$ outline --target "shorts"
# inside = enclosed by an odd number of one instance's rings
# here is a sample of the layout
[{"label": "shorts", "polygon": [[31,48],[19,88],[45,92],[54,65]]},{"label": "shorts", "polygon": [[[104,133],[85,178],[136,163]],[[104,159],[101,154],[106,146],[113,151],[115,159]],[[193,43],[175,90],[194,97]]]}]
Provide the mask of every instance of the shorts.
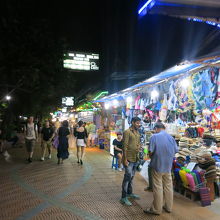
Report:
[{"label": "shorts", "polygon": [[81,146],[85,147],[86,146],[85,141],[84,139],[77,139],[77,146]]},{"label": "shorts", "polygon": [[117,159],[118,158],[118,154],[121,154],[122,156],[122,152],[118,151],[114,151],[114,155]]},{"label": "shorts", "polygon": [[34,139],[32,139],[28,140],[30,139],[25,139],[25,141],[27,152],[33,152],[33,148],[34,150],[36,140]]},{"label": "shorts", "polygon": [[43,140],[42,144],[42,148],[44,151],[47,147],[49,150],[52,146],[52,142],[51,141],[47,141]]},{"label": "shorts", "polygon": [[94,133],[90,133],[88,137],[88,140],[95,140],[96,138],[96,134]]}]

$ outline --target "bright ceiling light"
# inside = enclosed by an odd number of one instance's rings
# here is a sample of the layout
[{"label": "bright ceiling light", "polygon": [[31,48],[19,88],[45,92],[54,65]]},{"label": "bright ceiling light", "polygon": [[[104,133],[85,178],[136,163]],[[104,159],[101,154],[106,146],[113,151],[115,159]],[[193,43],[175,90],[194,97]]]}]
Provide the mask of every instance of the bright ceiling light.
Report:
[{"label": "bright ceiling light", "polygon": [[11,100],[11,96],[7,95],[5,98],[7,99],[5,100],[9,100],[7,101]]},{"label": "bright ceiling light", "polygon": [[126,103],[131,103],[132,101],[132,97],[127,97],[126,101],[128,102]]},{"label": "bright ceiling light", "polygon": [[159,92],[157,90],[153,90],[151,93],[151,98],[155,98],[159,97]]},{"label": "bright ceiling light", "polygon": [[109,103],[105,103],[105,108],[106,110],[109,109],[110,105]]},{"label": "bright ceiling light", "polygon": [[114,99],[116,100],[113,100],[113,104],[114,106],[118,106],[119,103],[118,100]]},{"label": "bright ceiling light", "polygon": [[188,88],[190,84],[190,80],[186,78],[184,79],[180,82],[181,87],[186,89],[187,88]]}]

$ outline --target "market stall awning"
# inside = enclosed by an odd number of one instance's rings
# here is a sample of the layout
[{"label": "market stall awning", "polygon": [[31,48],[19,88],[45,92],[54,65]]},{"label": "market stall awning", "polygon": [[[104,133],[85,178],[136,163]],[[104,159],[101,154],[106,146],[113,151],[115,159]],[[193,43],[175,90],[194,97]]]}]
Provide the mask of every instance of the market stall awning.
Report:
[{"label": "market stall awning", "polygon": [[106,96],[101,99],[96,100],[96,102],[105,102],[110,101],[116,99],[121,100],[132,92],[134,92],[138,91],[144,87],[155,85],[174,78],[183,76],[191,73],[207,66],[220,66],[220,56],[214,56],[216,57],[204,58],[200,59],[192,61],[193,62],[186,61],[175,66],[156,75],[130,87],[108,96]]},{"label": "market stall awning", "polygon": [[139,15],[142,16],[148,14],[159,14],[177,17],[187,19],[198,19],[194,21],[196,21],[205,22],[211,25],[215,25],[220,24],[220,1],[218,0],[142,0],[138,12]]}]

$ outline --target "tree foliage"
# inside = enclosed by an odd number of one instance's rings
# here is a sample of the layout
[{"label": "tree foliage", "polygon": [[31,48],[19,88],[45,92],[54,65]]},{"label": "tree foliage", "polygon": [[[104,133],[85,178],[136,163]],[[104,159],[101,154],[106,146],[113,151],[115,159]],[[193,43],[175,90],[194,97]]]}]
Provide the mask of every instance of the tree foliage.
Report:
[{"label": "tree foliage", "polygon": [[65,39],[61,39],[55,32],[48,19],[36,18],[28,20],[23,15],[19,14],[19,10],[10,3],[7,8],[7,14],[1,14],[0,27],[0,70],[1,80],[0,93],[2,98],[7,93],[12,92],[11,95],[13,98],[9,107],[12,108],[14,114],[19,115],[21,114],[26,115],[31,114],[43,116],[59,106],[61,102],[61,97],[70,95],[73,96],[75,81],[73,74],[63,69],[62,64],[63,53],[66,46]]}]

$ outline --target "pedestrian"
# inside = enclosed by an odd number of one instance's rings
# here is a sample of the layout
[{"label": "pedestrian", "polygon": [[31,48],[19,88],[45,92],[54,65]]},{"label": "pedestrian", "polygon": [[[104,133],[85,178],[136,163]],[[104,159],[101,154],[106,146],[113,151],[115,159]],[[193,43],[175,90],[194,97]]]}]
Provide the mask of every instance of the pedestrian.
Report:
[{"label": "pedestrian", "polygon": [[141,119],[137,117],[135,117],[131,119],[132,126],[124,132],[123,137],[123,164],[125,168],[125,172],[123,181],[122,186],[122,196],[120,201],[121,203],[130,206],[133,204],[127,199],[131,198],[133,199],[137,199],[141,198],[137,195],[133,193],[132,183],[134,178],[135,174],[138,164],[139,159],[140,139],[140,135],[138,131],[141,125]]},{"label": "pedestrian", "polygon": [[49,121],[45,121],[45,126],[42,128],[41,133],[42,137],[41,138],[41,142],[42,152],[41,161],[44,161],[46,151],[46,147],[48,150],[48,159],[51,159],[52,140],[54,136],[54,130],[50,125]]},{"label": "pedestrian", "polygon": [[[87,132],[84,126],[83,127],[83,123],[84,122],[80,121],[78,123],[78,128],[75,129],[74,135],[76,138],[77,154],[77,159],[78,159],[77,163],[81,163],[79,164],[83,165],[83,158],[85,153],[85,149],[87,141],[87,136],[88,138]],[[81,150],[81,157],[80,154],[80,148]]]},{"label": "pedestrian", "polygon": [[2,153],[5,159],[5,161],[10,162],[11,157],[7,150],[8,147],[7,144],[5,136],[6,137],[3,126],[1,129],[0,127],[0,153]]},{"label": "pedestrian", "polygon": [[151,167],[151,171],[153,187],[153,202],[150,208],[147,209],[143,212],[150,214],[160,215],[162,213],[162,209],[169,213],[172,211],[173,201],[173,186],[171,172],[173,161],[174,155],[178,152],[178,148],[176,142],[172,136],[165,132],[165,126],[160,122],[155,123],[155,134],[150,139],[149,154],[151,158],[151,161],[149,165]]},{"label": "pedestrian", "polygon": [[118,132],[117,134],[117,138],[113,140],[113,143],[112,143],[114,147],[114,155],[118,160],[118,171],[122,171],[122,166],[121,168],[122,160],[123,151],[122,138],[122,133]]},{"label": "pedestrian", "polygon": [[12,147],[16,147],[19,140],[17,133],[17,130],[14,128],[12,128],[10,134],[10,138],[6,141],[11,142]]},{"label": "pedestrian", "polygon": [[36,141],[38,137],[38,131],[37,126],[38,125],[34,124],[34,117],[32,116],[31,115],[28,119],[27,123],[25,124],[24,131],[25,142],[26,148],[28,155],[27,161],[30,163],[32,162],[33,153],[35,145],[36,145]]},{"label": "pedestrian", "polygon": [[58,146],[57,151],[58,164],[63,163],[63,160],[68,158],[69,156],[68,148],[69,146],[68,142],[68,138],[70,134],[69,127],[68,129],[69,124],[68,126],[68,121],[66,120],[64,121],[63,121],[62,125],[58,130],[58,136],[59,142]]},{"label": "pedestrian", "polygon": [[90,147],[94,147],[95,146],[96,132],[96,126],[92,121],[89,125],[88,130],[89,134],[88,135],[88,146]]}]

